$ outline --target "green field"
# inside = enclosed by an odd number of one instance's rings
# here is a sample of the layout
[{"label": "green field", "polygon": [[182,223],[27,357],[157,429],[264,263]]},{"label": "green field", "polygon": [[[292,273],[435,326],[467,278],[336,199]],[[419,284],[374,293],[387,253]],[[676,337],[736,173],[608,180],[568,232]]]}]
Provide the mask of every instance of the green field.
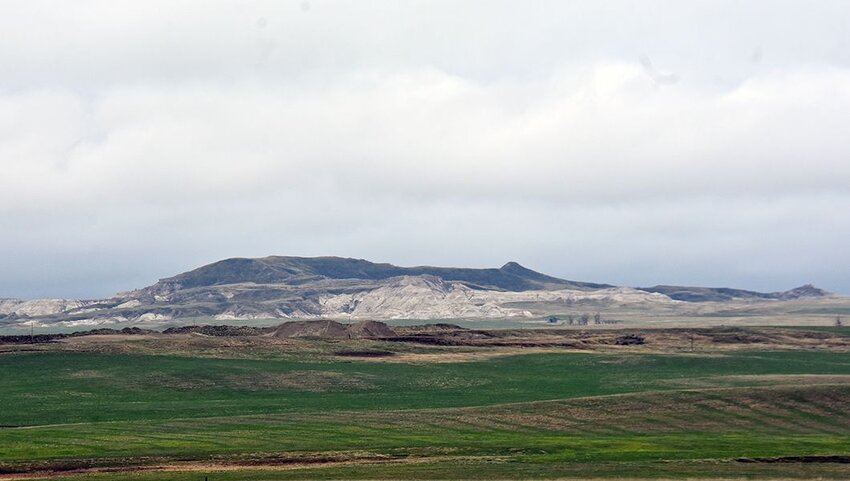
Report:
[{"label": "green field", "polygon": [[[525,354],[454,363],[348,361],[330,358],[301,362],[288,358],[238,359],[182,357],[163,355],[121,355],[86,352],[25,352],[0,354],[0,473],[44,471],[55,477],[70,469],[176,465],[185,469],[70,475],[74,478],[159,480],[198,479],[246,480],[267,479],[475,479],[603,477],[731,477],[848,478],[850,465],[834,462],[789,462],[800,456],[850,456],[850,352],[799,351],[748,351],[703,354],[575,353]],[[244,468],[220,470],[217,465]]]}]

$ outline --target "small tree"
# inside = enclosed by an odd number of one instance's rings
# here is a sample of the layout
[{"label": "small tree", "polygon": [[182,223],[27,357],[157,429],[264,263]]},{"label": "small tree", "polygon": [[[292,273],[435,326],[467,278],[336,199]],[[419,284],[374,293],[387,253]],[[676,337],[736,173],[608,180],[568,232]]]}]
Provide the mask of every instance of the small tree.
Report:
[{"label": "small tree", "polygon": [[835,319],[834,325],[837,327],[841,327],[844,325],[840,316],[837,316]]},{"label": "small tree", "polygon": [[596,312],[593,317],[595,325],[596,324],[601,324],[602,320],[601,315],[599,312]]},{"label": "small tree", "polygon": [[590,315],[586,313],[581,314],[580,323],[582,325],[588,325],[590,319]]}]

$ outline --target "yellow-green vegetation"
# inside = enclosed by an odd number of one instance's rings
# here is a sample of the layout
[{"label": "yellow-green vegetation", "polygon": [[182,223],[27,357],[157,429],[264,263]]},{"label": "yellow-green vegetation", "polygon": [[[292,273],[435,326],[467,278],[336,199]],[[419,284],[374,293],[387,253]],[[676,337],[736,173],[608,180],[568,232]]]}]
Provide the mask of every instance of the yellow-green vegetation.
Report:
[{"label": "yellow-green vegetation", "polygon": [[[310,355],[303,362],[291,355],[230,358],[76,352],[51,350],[0,354],[0,473],[0,477],[33,472],[59,479],[215,480],[339,479],[539,479],[600,477],[709,478],[849,478],[850,460],[850,352],[825,350],[743,351],[668,354],[632,352],[557,352],[509,355],[462,362],[391,362]],[[344,341],[325,350],[344,349]]]}]

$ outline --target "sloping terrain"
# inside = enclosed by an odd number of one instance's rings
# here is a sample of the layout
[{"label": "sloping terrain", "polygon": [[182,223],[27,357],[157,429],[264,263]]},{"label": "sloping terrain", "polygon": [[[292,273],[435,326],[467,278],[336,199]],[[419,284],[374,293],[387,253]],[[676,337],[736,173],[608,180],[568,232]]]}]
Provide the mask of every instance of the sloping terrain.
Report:
[{"label": "sloping terrain", "polygon": [[376,281],[405,276],[432,276],[447,281],[452,281],[480,289],[493,289],[513,291],[559,289],[593,289],[613,286],[602,284],[568,281],[545,275],[523,267],[515,262],[510,262],[498,269],[447,268],[424,266],[406,268],[384,263],[373,263],[365,260],[334,257],[322,257],[310,258],[274,256],[258,259],[239,258],[222,260],[164,280],[149,288],[153,291],[167,291],[219,285],[244,283],[300,285],[327,279],[339,280],[352,279]]},{"label": "sloping terrain", "polygon": [[660,293],[676,300],[695,302],[745,300],[791,300],[810,297],[821,297],[829,295],[829,293],[810,284],[808,284],[783,292],[765,293],[740,289],[724,288],[696,287],[659,285],[652,287],[638,288],[643,291]]},{"label": "sloping terrain", "polygon": [[[160,345],[158,351],[111,352],[81,336],[44,347],[44,351],[18,350],[0,355],[3,388],[0,392],[0,479],[24,476],[95,480],[137,479],[151,481],[190,479],[268,480],[285,479],[707,479],[848,479],[850,472],[850,360],[846,344],[817,350],[727,350],[725,343],[705,342],[694,352],[665,348],[659,333],[645,333],[648,344],[591,352],[565,348],[462,359],[452,355],[469,351],[467,347],[424,346],[418,349],[380,340],[279,338],[266,335],[244,336],[270,348],[256,351],[231,339],[193,333],[141,335],[136,343]],[[743,333],[783,342],[821,332],[768,329]],[[395,359],[339,357],[339,353],[366,349],[399,352]],[[458,331],[446,325],[410,327],[408,333]],[[133,343],[111,336],[93,336],[119,350]],[[174,350],[180,340],[209,345],[206,350]],[[400,361],[404,352],[424,354],[410,361]],[[438,363],[425,361],[427,354],[450,358]],[[701,334],[713,339],[730,332],[715,330]],[[485,354],[496,348],[489,345],[473,349]]]},{"label": "sloping terrain", "polygon": [[365,321],[352,324],[345,324],[330,320],[315,320],[311,321],[292,321],[281,324],[278,328],[273,331],[272,335],[276,337],[291,338],[335,338],[350,339],[373,338],[384,338],[396,336],[396,332],[384,323],[375,321]]},{"label": "sloping terrain", "polygon": [[[810,285],[780,293],[761,293],[736,289],[663,286],[639,289],[558,279],[510,262],[500,268],[480,269],[433,267],[400,267],[389,264],[334,257],[301,258],[297,257],[267,257],[256,259],[233,258],[213,263],[160,281],[151,286],[100,300],[0,300],[0,326],[22,326],[32,322],[40,326],[55,324],[68,327],[122,324],[167,327],[176,321],[205,318],[223,322],[258,319],[312,319],[323,318],[339,320],[446,319],[571,318],[599,311],[612,322],[636,312],[658,316],[710,315],[727,310],[730,316],[749,315],[784,302],[837,298]],[[819,315],[843,311],[829,311],[829,307],[816,311]],[[758,307],[757,302],[771,304]]]}]

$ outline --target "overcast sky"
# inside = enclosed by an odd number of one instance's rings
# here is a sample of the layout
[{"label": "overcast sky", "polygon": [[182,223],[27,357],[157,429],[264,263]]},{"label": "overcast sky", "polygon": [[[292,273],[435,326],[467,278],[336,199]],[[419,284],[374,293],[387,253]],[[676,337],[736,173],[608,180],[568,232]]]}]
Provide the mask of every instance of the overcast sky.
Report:
[{"label": "overcast sky", "polygon": [[850,293],[850,1],[396,1],[68,1],[0,1],[0,297],[98,297],[151,284],[157,280],[225,257],[340,255],[405,265],[499,266],[510,260],[563,278],[638,286],[668,283],[783,290],[808,282],[833,291]]}]

